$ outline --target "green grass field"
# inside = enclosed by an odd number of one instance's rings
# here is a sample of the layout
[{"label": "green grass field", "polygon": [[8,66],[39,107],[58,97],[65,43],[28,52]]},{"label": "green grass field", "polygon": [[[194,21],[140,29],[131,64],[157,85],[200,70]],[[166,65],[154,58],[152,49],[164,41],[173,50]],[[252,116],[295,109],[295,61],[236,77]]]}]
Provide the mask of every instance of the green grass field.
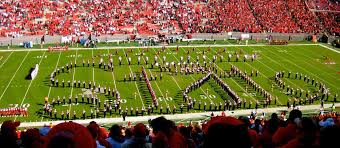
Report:
[{"label": "green grass field", "polygon": [[[183,101],[182,91],[192,83],[204,76],[202,73],[197,74],[183,75],[179,73],[175,76],[173,68],[171,72],[163,72],[163,80],[159,79],[160,73],[159,68],[151,69],[151,66],[144,63],[145,57],[149,57],[149,63],[153,62],[154,57],[161,48],[150,48],[149,50],[137,48],[133,49],[94,49],[72,50],[64,52],[32,51],[26,51],[0,52],[0,108],[7,108],[15,106],[21,106],[28,107],[29,117],[0,117],[0,121],[11,119],[19,120],[23,122],[56,120],[44,114],[42,110],[45,96],[48,96],[50,102],[54,98],[66,96],[66,103],[70,95],[74,96],[78,94],[78,104],[73,103],[64,105],[59,105],[55,106],[60,117],[60,111],[70,110],[72,118],[74,110],[79,118],[84,108],[89,116],[90,110],[99,107],[92,104],[81,103],[82,88],[74,87],[50,87],[50,81],[49,76],[56,68],[60,68],[68,63],[76,61],[78,67],[56,76],[60,83],[64,78],[65,82],[69,80],[79,80],[82,82],[96,81],[96,86],[115,88],[119,91],[122,99],[122,109],[133,107],[135,109],[145,107],[152,104],[151,96],[147,89],[145,81],[139,81],[139,75],[141,72],[141,66],[144,66],[149,77],[157,75],[157,80],[150,81],[159,103],[164,108],[163,113],[167,106],[179,108]],[[163,56],[166,56],[166,62],[178,62],[183,55],[185,61],[190,50],[191,61],[196,61],[196,57],[199,56],[199,63],[203,66],[203,49],[207,58],[207,62],[212,60],[213,55],[223,55],[224,59],[221,63],[219,57],[216,63],[217,73],[219,75],[221,71],[230,71],[231,64],[236,66],[243,71],[247,71],[248,75],[252,71],[259,71],[259,76],[250,77],[264,89],[278,99],[277,105],[272,104],[271,107],[285,105],[289,98],[294,98],[296,95],[289,95],[275,84],[274,79],[275,73],[279,71],[292,72],[292,78],[283,78],[282,80],[292,88],[304,90],[302,97],[308,89],[312,93],[317,93],[318,89],[302,80],[294,79],[296,73],[302,74],[326,85],[330,92],[330,96],[329,102],[333,101],[334,94],[340,94],[340,54],[317,45],[311,45],[307,46],[246,46],[226,47],[226,52],[222,52],[225,47],[212,47],[209,52],[207,47],[192,48],[180,47],[178,52],[173,48],[166,48],[165,52],[160,52],[158,59],[159,63],[163,64]],[[200,101],[209,105],[211,101],[216,104],[222,103],[230,97],[211,79],[200,88],[189,93],[189,96],[197,100],[196,104]],[[256,92],[242,80],[239,77],[228,77],[222,78],[240,97],[248,102],[258,100],[264,100],[263,96]],[[253,62],[235,62],[235,55],[230,62],[227,62],[228,53],[235,53],[250,54],[257,53],[258,59]],[[101,56],[107,64],[108,54],[113,54],[114,71],[108,71],[97,67]],[[33,80],[26,80],[25,77],[29,74],[29,70],[36,64],[40,64],[38,76]],[[102,103],[106,100],[113,100],[113,97],[102,94],[97,94]],[[137,65],[137,58],[142,49],[146,53],[141,59],[141,65]],[[136,73],[137,77],[136,81],[129,81],[128,78],[129,73]],[[90,66],[82,66],[82,60],[90,60]],[[125,53],[132,59],[132,65],[128,66],[128,60]],[[95,67],[92,67],[92,57],[95,57]],[[118,58],[122,56],[122,64],[120,67]],[[204,110],[198,110],[196,105],[196,109],[189,112],[199,112]],[[119,117],[118,112],[110,117]],[[127,81],[124,83],[124,75],[127,75]],[[325,62],[336,62],[333,64],[325,64]],[[103,118],[102,113],[98,118]],[[313,103],[321,103],[317,101]]]}]

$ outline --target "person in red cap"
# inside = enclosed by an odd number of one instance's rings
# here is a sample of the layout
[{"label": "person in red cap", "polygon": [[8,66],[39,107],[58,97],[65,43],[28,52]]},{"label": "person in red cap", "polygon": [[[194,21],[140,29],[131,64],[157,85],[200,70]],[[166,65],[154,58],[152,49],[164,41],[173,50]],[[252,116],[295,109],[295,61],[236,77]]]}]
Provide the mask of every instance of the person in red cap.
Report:
[{"label": "person in red cap", "polygon": [[1,126],[0,139],[0,147],[9,148],[15,148],[19,147],[18,143],[17,142],[18,138],[17,136],[16,129],[20,124],[20,122],[15,122],[11,120],[7,120],[9,121],[4,121]]},{"label": "person in red cap", "polygon": [[50,148],[96,148],[96,142],[92,137],[91,133],[87,130],[87,128],[77,123],[71,122],[65,122],[57,125],[52,128],[49,132],[46,137],[45,147]]},{"label": "person in red cap", "polygon": [[251,140],[248,133],[248,129],[243,122],[233,117],[225,117],[220,116],[212,118],[206,125],[205,124],[204,130],[206,137],[202,147],[205,148],[235,147],[240,148],[248,148],[252,147]]}]

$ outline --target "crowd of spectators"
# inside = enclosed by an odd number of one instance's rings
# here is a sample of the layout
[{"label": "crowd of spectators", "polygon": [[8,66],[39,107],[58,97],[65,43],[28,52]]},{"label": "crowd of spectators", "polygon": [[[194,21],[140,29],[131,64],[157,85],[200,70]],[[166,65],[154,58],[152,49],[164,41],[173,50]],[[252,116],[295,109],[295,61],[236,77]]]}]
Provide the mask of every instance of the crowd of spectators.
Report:
[{"label": "crowd of spectators", "polygon": [[305,31],[308,32],[317,33],[321,32],[321,27],[322,27],[320,23],[315,16],[316,15],[313,15],[305,5],[304,1],[298,0],[286,0],[288,8],[291,14],[294,18],[299,26]]},{"label": "crowd of spectators", "polygon": [[[322,9],[339,11],[340,7],[338,1],[328,0],[310,0],[306,3],[301,0],[218,0],[117,0],[85,0],[56,1],[48,0],[42,0],[38,1],[32,0],[2,0],[0,3],[0,36],[7,37],[15,37],[25,35],[41,35],[45,34],[52,35],[87,35],[91,33],[96,35],[113,34],[144,34],[148,35],[165,34],[196,33],[220,33],[232,31],[251,32],[268,32],[291,33],[303,32],[312,33],[317,33],[331,27],[328,31],[335,32],[339,32],[339,25],[332,26],[336,21],[333,15],[338,15],[338,13],[330,13],[326,12],[332,19],[322,19],[323,15],[315,15],[308,9],[308,5]],[[320,21],[324,24],[322,27],[318,21],[317,16],[321,17]]]},{"label": "crowd of spectators", "polygon": [[159,117],[148,121],[148,124],[138,123],[134,126],[130,124],[123,126],[116,124],[112,125],[109,130],[99,125],[94,121],[85,126],[74,122],[64,122],[53,126],[51,125],[40,128],[32,128],[22,131],[16,130],[21,122],[7,121],[2,123],[0,135],[0,143],[1,147],[9,147],[13,148],[18,147],[32,148],[49,147],[56,147],[103,148],[149,148],[153,147],[158,148],[208,148],[229,147],[248,148],[252,147],[257,148],[267,147],[298,148],[304,147],[308,148],[321,147],[337,147],[338,143],[337,139],[340,132],[340,124],[338,115],[334,112],[311,117],[302,117],[302,112],[298,110],[291,110],[287,119],[284,112],[279,115],[274,112],[268,120],[263,116],[258,116],[253,113],[249,116],[241,116],[237,118],[223,115],[217,116],[212,115],[210,119],[205,121],[194,123],[191,122],[187,125],[182,124],[176,125],[174,122],[163,117]]},{"label": "crowd of spectators", "polygon": [[308,6],[310,9],[323,10],[340,11],[340,2],[337,0],[306,0],[306,2]]}]

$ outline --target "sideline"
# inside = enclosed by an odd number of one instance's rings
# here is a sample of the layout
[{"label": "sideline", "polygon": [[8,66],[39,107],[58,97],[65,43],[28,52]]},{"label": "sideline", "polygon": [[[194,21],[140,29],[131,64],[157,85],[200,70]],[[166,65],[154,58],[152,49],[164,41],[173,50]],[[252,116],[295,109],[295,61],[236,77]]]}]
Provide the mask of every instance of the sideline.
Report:
[{"label": "sideline", "polygon": [[322,44],[319,44],[319,46],[323,47],[330,50],[335,52],[340,53],[340,51],[336,50]]},{"label": "sideline", "polygon": [[[136,46],[130,47],[122,46],[110,47],[102,46],[104,47],[92,48],[69,48],[69,50],[88,50],[95,49],[99,50],[116,49],[129,49],[148,48],[161,48],[164,46]],[[218,44],[208,44],[204,45],[177,45],[180,47],[202,47],[235,47],[240,46],[238,47],[251,46],[255,46],[253,47],[260,46],[283,46],[281,45],[269,45],[265,44],[247,45],[234,45],[226,44],[228,45]],[[49,49],[45,48],[43,49],[10,49],[0,50],[0,52],[6,52],[13,51],[17,52],[24,51],[46,51]],[[287,45],[282,45],[285,46],[316,46],[321,44],[289,44]],[[173,45],[171,46],[166,46],[166,47],[170,48],[174,48],[178,47]]]},{"label": "sideline", "polygon": [[[121,117],[117,117],[119,118],[103,118],[89,119],[81,120],[83,119],[75,120],[48,121],[40,122],[22,122],[19,127],[41,127],[45,125],[47,125],[47,126],[52,123],[54,125],[65,122],[70,121],[75,122],[81,124],[89,124],[91,121],[95,121],[99,124],[103,124],[118,123],[124,122]],[[147,120],[156,118],[162,116],[170,120],[183,119],[181,120],[190,119],[205,118],[210,117],[210,116],[212,112],[208,111],[208,112],[193,113],[183,114],[163,115],[159,115],[143,116],[126,117],[126,121],[135,122],[147,121]],[[225,111],[225,116],[229,116],[250,115],[251,112],[255,110],[256,109],[244,109],[246,110]],[[285,110],[287,110],[287,107],[276,107],[274,108],[270,108],[258,109],[257,112],[258,114],[265,113],[272,113],[279,112]],[[317,104],[319,105],[312,105],[300,106],[300,111],[307,110],[319,110],[321,105]],[[327,109],[327,108],[331,108],[333,104],[324,104],[324,108]],[[222,111],[213,111],[214,115],[221,115]],[[340,103],[336,103],[335,105],[336,107],[340,107]]]}]

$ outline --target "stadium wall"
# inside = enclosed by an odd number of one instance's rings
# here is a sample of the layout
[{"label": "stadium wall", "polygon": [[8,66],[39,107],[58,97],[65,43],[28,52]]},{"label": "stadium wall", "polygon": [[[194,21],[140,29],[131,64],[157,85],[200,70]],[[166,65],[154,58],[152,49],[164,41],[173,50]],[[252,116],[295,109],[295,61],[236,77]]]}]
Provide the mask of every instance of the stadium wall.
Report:
[{"label": "stadium wall", "polygon": [[[264,40],[270,35],[276,40],[283,40],[300,41],[308,39],[311,35],[312,34],[296,33],[284,33],[286,34],[280,33],[247,33],[249,34],[251,39],[255,40],[257,39]],[[232,39],[237,39],[241,38],[241,34],[245,34],[241,32],[232,32],[232,35],[225,33],[211,34],[213,33],[203,33],[191,34],[192,38],[199,39],[213,39],[217,40]],[[14,38],[0,38],[0,46],[15,45],[20,45],[24,42],[27,42],[31,41],[35,44],[40,44],[42,36],[20,36],[22,37]],[[108,40],[109,41],[126,40],[130,38],[130,35],[126,34],[117,34],[115,35],[104,35],[97,37],[92,36],[92,38],[96,38],[100,40],[100,41],[104,41]],[[60,43],[61,41],[62,36],[50,36],[46,35],[45,38],[45,44],[49,44]],[[187,38],[183,35],[168,35],[177,38]],[[150,36],[142,35],[138,37],[143,38],[154,37],[156,36]],[[318,38],[322,36],[323,35],[318,35]]]}]

